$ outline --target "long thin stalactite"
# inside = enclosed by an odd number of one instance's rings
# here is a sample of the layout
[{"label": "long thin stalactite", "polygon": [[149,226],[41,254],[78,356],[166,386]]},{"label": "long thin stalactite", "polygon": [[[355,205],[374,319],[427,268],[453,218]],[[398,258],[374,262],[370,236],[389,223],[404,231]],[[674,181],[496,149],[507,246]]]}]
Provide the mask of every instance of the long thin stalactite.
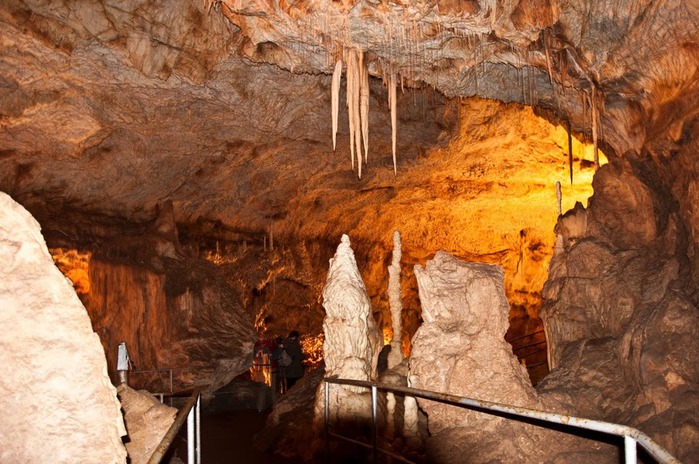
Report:
[{"label": "long thin stalactite", "polygon": [[392,140],[392,157],[395,176],[397,173],[396,151],[397,131],[397,81],[395,73],[391,73],[389,78],[388,89],[388,96],[391,118]]},{"label": "long thin stalactite", "polygon": [[339,106],[339,96],[343,64],[342,59],[338,59],[335,65],[331,83],[331,100],[332,122],[332,131],[333,151],[336,151],[336,142],[338,126]]}]

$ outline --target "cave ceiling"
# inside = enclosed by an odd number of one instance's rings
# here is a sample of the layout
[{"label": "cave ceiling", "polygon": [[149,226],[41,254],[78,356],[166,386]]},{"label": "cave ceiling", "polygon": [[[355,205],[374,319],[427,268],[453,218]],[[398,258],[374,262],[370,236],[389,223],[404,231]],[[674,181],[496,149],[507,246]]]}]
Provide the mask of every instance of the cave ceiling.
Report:
[{"label": "cave ceiling", "polygon": [[[278,236],[314,238],[372,227],[390,229],[410,221],[415,242],[419,233],[448,237],[445,227],[469,227],[455,216],[436,224],[427,213],[420,223],[408,214],[420,205],[431,210],[457,197],[471,200],[489,195],[511,197],[521,206],[528,182],[542,186],[555,176],[567,177],[566,141],[559,128],[568,119],[577,138],[590,142],[594,125],[605,151],[615,155],[668,150],[686,134],[685,123],[699,114],[699,6],[696,1],[607,0],[603,1],[508,0],[384,1],[380,0],[136,1],[8,1],[0,6],[0,186],[37,216],[51,240],[70,239],[83,245],[154,219],[160,203],[172,201],[178,225],[195,236],[258,237],[276,226]],[[330,81],[335,61],[348,50],[363,50],[370,77],[370,162],[359,180],[349,162],[347,115],[341,113],[337,152],[331,150]],[[392,72],[399,76],[398,119],[398,174],[394,177],[391,158],[391,130],[384,77]],[[539,137],[558,158],[512,141]],[[498,132],[509,148],[499,151],[484,141]],[[555,124],[545,129],[526,105]],[[385,204],[399,211],[387,220]],[[503,102],[460,100],[472,96]],[[556,214],[542,223],[551,231]],[[592,124],[593,107],[599,114],[599,125]]]}]

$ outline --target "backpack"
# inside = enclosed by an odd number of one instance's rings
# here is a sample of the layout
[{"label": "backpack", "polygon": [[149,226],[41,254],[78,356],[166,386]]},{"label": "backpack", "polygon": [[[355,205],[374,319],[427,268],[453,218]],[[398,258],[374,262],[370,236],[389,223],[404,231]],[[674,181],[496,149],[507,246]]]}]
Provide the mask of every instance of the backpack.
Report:
[{"label": "backpack", "polygon": [[281,367],[285,367],[289,366],[292,362],[292,358],[287,352],[285,349],[282,349],[281,353],[280,353],[278,362]]}]

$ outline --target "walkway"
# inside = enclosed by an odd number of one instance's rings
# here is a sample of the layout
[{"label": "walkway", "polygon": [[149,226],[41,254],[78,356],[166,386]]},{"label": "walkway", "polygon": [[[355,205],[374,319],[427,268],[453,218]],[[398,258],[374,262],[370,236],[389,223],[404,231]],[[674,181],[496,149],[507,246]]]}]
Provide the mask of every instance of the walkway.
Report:
[{"label": "walkway", "polygon": [[[264,453],[253,447],[253,438],[264,426],[268,413],[259,413],[255,410],[237,410],[211,414],[201,414],[202,464],[300,464],[301,460],[286,459],[269,453]],[[186,463],[186,451],[185,434],[179,433],[177,447],[177,457],[170,461],[171,464]],[[186,434],[186,426],[182,429]]]}]

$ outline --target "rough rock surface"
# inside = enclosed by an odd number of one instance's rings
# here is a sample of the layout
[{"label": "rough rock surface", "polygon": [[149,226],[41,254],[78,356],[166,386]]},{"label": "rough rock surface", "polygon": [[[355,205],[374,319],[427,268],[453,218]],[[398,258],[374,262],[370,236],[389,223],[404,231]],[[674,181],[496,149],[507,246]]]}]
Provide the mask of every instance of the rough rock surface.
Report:
[{"label": "rough rock surface", "polygon": [[[220,269],[206,260],[184,255],[179,242],[171,208],[163,207],[158,220],[139,236],[125,238],[106,244],[91,258],[90,273],[91,290],[86,299],[86,305],[96,331],[100,334],[113,371],[116,365],[116,348],[120,342],[125,341],[136,370],[173,369],[174,391],[197,384],[208,386],[206,391],[214,391],[248,368],[256,335],[253,326],[253,316],[244,311],[238,294],[227,282]],[[169,372],[131,373],[130,384],[160,392],[170,392]]]},{"label": "rough rock surface", "polygon": [[[413,387],[508,404],[531,407],[537,403],[536,396],[524,369],[519,363],[504,339],[509,309],[502,284],[502,269],[498,266],[475,263],[463,263],[445,252],[439,252],[423,267],[417,265],[415,271],[420,292],[424,322],[413,338],[413,347],[410,358],[409,385]],[[495,442],[500,441],[504,420],[434,402],[418,399],[420,406],[428,415],[431,438],[429,442],[430,455],[439,462],[458,462],[469,448],[469,454],[483,463],[488,461],[484,450],[494,446],[494,442],[484,438],[490,436]],[[522,436],[521,449],[518,454],[530,452],[532,445]],[[514,451],[502,445],[494,448],[503,453]],[[453,432],[460,427],[466,432]]]},{"label": "rough rock surface", "polygon": [[0,361],[4,367],[0,382],[0,460],[4,463],[50,462],[61,463],[89,462],[126,463],[126,452],[120,440],[125,431],[116,392],[109,380],[104,353],[97,335],[93,332],[86,312],[68,281],[54,265],[41,233],[39,225],[29,213],[7,195],[0,193],[0,255],[3,264],[0,279]]},{"label": "rough rock surface", "polygon": [[156,398],[146,391],[137,391],[124,384],[117,386],[118,396],[121,402],[124,413],[124,418],[128,435],[126,446],[130,464],[136,464],[147,463],[156,448],[160,443],[177,416],[177,409],[160,403]]},{"label": "rough rock surface", "polygon": [[[509,405],[569,414],[569,410],[562,409],[554,410],[539,399],[526,374],[504,338],[507,327],[508,306],[504,291],[502,268],[493,265],[461,262],[445,252],[438,252],[433,260],[427,262],[426,267],[417,266],[416,270],[425,321],[414,336],[410,362],[409,383],[413,387]],[[516,455],[518,462],[579,462],[617,462],[616,450],[582,441],[566,434],[470,410],[418,398],[418,403],[428,416],[427,454],[430,462],[450,463],[471,462],[510,462]]]},{"label": "rough rock surface", "polygon": [[[674,408],[696,403],[694,372],[675,358],[680,345],[695,359],[691,316],[699,301],[698,117],[699,9],[696,1],[602,0],[360,1],[356,0],[242,1],[125,1],[34,2],[7,0],[0,7],[0,188],[9,193],[37,217],[51,246],[91,251],[124,236],[139,235],[156,216],[157,205],[171,199],[176,221],[193,249],[212,251],[218,239],[243,248],[246,240],[260,250],[269,229],[301,261],[308,256],[293,244],[308,243],[315,274],[293,275],[294,266],[259,266],[261,279],[246,283],[245,307],[277,327],[284,327],[286,314],[301,314],[309,328],[321,327],[320,294],[326,263],[340,233],[349,233],[360,252],[356,257],[381,328],[389,324],[385,269],[391,248],[385,242],[385,231],[402,230],[404,265],[423,263],[439,248],[465,259],[503,264],[513,323],[528,330],[535,327],[557,217],[552,185],[568,178],[566,133],[520,105],[450,98],[473,95],[528,104],[555,125],[570,119],[574,137],[591,143],[596,136],[619,176],[600,175],[597,186],[614,208],[603,208],[601,200],[578,220],[587,223],[584,244],[569,253],[552,268],[558,280],[549,290],[553,360],[570,366],[551,380],[551,398],[560,384],[563,404],[576,403],[577,391],[595,392],[592,402],[613,417],[629,405],[629,392],[637,387],[657,399],[642,399],[644,424],[660,424],[681,451],[695,424]],[[370,164],[360,182],[350,170],[346,115],[341,114],[337,153],[330,155],[330,73],[338,55],[348,48],[364,50],[370,74]],[[639,319],[648,316],[663,334],[644,345],[645,359],[672,359],[672,370],[612,394],[614,359],[595,370],[580,346],[608,353],[624,343],[608,334],[627,334],[620,319],[640,330]],[[386,72],[397,72],[406,91],[398,95],[398,178],[392,174],[389,115],[381,80]],[[592,157],[573,140],[574,187],[563,181],[564,212],[577,197],[582,175],[592,176]],[[420,312],[414,275],[405,270],[402,290],[406,338],[419,326]],[[669,297],[677,296],[678,326],[668,327]],[[637,367],[638,344],[618,361]],[[640,289],[655,302],[643,309],[634,294]],[[597,279],[590,255],[609,272]],[[244,260],[263,262],[268,256],[259,250]],[[612,338],[604,343],[586,321]],[[286,311],[285,296],[294,294],[293,311]],[[249,269],[241,259],[235,278]],[[631,340],[646,342],[637,331]],[[616,289],[603,281],[618,280]]]},{"label": "rough rock surface", "polygon": [[[684,462],[697,462],[699,426],[694,415],[699,406],[699,393],[696,386],[699,379],[699,314],[696,291],[686,291],[696,287],[694,240],[685,241],[682,230],[693,227],[693,217],[680,215],[674,207],[658,207],[673,201],[674,196],[683,191],[682,197],[697,200],[693,177],[697,174],[696,151],[678,154],[672,162],[675,166],[670,172],[650,173],[632,161],[601,169],[595,179],[595,193],[587,210],[580,205],[562,218],[556,229],[562,245],[552,259],[549,280],[544,290],[545,305],[541,313],[548,331],[552,364],[556,367],[539,388],[547,398],[575,407],[578,414],[634,426],[649,434]],[[685,172],[680,176],[673,176],[680,165]],[[669,183],[673,188],[659,187]]]}]

